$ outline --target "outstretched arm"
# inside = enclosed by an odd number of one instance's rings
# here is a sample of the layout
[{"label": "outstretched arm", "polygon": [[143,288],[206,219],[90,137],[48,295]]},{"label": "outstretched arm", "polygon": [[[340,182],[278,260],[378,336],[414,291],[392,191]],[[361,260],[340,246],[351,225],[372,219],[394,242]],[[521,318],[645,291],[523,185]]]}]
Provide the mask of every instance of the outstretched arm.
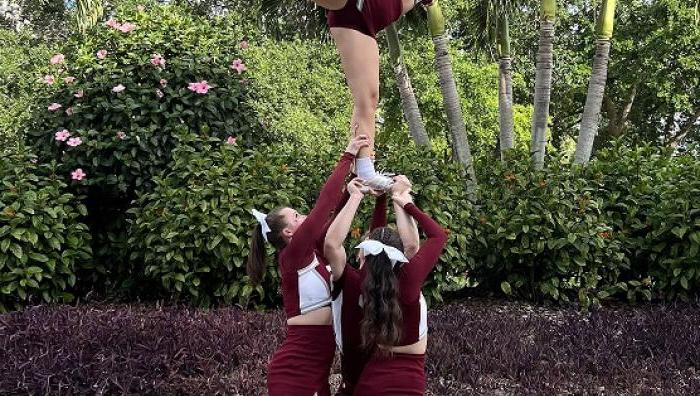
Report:
[{"label": "outstretched arm", "polygon": [[337,281],[343,274],[347,260],[347,255],[343,245],[351,227],[353,219],[358,209],[363,197],[363,193],[361,191],[362,185],[357,179],[353,179],[348,185],[348,190],[350,196],[346,204],[343,208],[337,215],[328,230],[325,238],[324,249],[324,255],[331,267],[332,279]]},{"label": "outstretched arm", "polygon": [[394,201],[403,207],[406,212],[417,221],[419,225],[424,231],[427,237],[426,241],[421,245],[418,251],[402,269],[402,275],[400,287],[402,300],[407,301],[413,301],[418,299],[420,294],[420,290],[425,280],[437,263],[448,238],[447,234],[441,226],[426,214],[416,207],[407,193],[399,197],[394,197]]},{"label": "outstretched arm", "polygon": [[[290,242],[284,250],[284,254],[288,257],[306,257],[316,245],[317,241],[323,238],[326,229],[325,224],[329,219],[334,208],[338,205],[342,198],[343,194],[343,186],[353,160],[359,148],[368,146],[368,140],[365,134],[353,139],[336,166],[333,172],[324,185],[320,193],[316,204],[302,224],[296,231]],[[301,262],[298,265],[303,266]]]},{"label": "outstretched arm", "polygon": [[[419,235],[416,221],[410,216],[395,199],[393,205],[396,217],[396,222],[399,235],[404,247],[404,253],[406,257],[410,259],[417,253],[419,246]],[[392,188],[392,196],[399,196],[405,193],[410,193],[412,185],[406,176],[400,175],[394,178],[395,182]]]}]

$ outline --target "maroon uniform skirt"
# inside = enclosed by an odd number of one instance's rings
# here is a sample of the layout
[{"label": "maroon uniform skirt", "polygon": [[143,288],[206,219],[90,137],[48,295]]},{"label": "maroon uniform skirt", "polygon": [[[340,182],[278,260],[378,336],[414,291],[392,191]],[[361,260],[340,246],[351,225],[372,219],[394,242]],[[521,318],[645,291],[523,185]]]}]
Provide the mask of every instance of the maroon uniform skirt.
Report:
[{"label": "maroon uniform skirt", "polygon": [[329,28],[337,27],[353,29],[371,37],[375,37],[377,33],[385,28],[399,19],[402,13],[402,0],[364,0],[361,13],[357,8],[357,0],[347,0],[346,6],[339,10],[327,10],[327,20]]},{"label": "maroon uniform skirt", "polygon": [[354,396],[409,396],[413,395],[420,396],[424,395],[426,386],[425,373],[425,355],[395,353],[390,356],[374,355],[363,370],[354,392]]},{"label": "maroon uniform skirt", "polygon": [[267,379],[269,396],[312,396],[316,393],[320,396],[330,396],[330,391],[328,379],[335,352],[335,342],[333,329],[332,325],[290,325],[287,332],[287,336],[282,345],[275,353],[268,366],[268,374]]}]

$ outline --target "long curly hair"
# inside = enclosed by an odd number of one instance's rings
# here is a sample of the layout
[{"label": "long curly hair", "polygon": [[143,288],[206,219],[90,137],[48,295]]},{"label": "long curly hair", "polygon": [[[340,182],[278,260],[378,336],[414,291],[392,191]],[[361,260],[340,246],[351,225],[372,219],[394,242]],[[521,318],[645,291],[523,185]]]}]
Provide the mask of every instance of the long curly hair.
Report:
[{"label": "long curly hair", "polygon": [[[366,275],[362,285],[362,293],[364,317],[361,323],[362,348],[370,352],[378,345],[389,347],[395,346],[400,342],[402,335],[401,331],[403,319],[399,298],[398,268],[393,268],[390,260],[384,251],[376,255],[369,255],[365,257],[364,267]],[[403,244],[397,232],[389,227],[381,227],[370,232],[368,239],[375,240],[403,251]]]}]

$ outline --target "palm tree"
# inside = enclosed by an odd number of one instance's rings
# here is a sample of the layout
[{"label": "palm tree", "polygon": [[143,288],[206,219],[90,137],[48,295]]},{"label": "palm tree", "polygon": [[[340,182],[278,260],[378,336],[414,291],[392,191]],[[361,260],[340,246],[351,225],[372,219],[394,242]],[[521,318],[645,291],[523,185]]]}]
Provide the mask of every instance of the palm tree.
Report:
[{"label": "palm tree", "polygon": [[574,157],[574,164],[585,164],[590,160],[594,139],[597,133],[602,101],[607,77],[607,71],[614,21],[614,15],[616,0],[602,0],[600,15],[597,22],[596,29],[597,38],[591,78],[590,80]]},{"label": "palm tree", "polygon": [[409,132],[416,144],[430,148],[431,144],[423,122],[408,72],[403,59],[402,49],[397,29],[395,23],[385,29],[389,51],[391,61],[400,94],[403,110],[409,128]]},{"label": "palm tree", "polygon": [[499,15],[498,32],[499,76],[499,136],[501,159],[504,160],[504,153],[508,150],[514,148],[514,141],[513,130],[514,126],[513,115],[512,75],[510,49],[510,39],[509,35],[507,11],[503,10]]},{"label": "palm tree", "polygon": [[102,16],[104,12],[104,7],[103,0],[76,0],[76,6],[75,19],[79,32],[83,33],[90,28],[95,25]]},{"label": "palm tree", "polygon": [[467,16],[467,24],[472,27],[473,33],[467,44],[475,49],[487,52],[493,57],[493,51],[494,43],[499,63],[499,146],[502,159],[506,151],[514,147],[512,81],[512,67],[508,15],[520,5],[520,0],[478,0],[470,10]]},{"label": "palm tree", "polygon": [[549,108],[551,92],[551,86],[553,63],[553,50],[554,28],[556,13],[556,0],[541,0],[540,26],[539,41],[536,68],[536,78],[534,98],[534,113],[532,122],[531,143],[531,155],[535,169],[542,169],[544,162],[544,158],[547,140],[546,131],[549,114]]},{"label": "palm tree", "polygon": [[473,197],[476,191],[477,183],[465,125],[463,119],[459,97],[449,55],[448,38],[445,32],[445,22],[438,0],[434,0],[427,8],[429,29],[435,48],[435,60],[441,89],[448,119],[448,124],[450,135],[450,142],[454,156],[464,167],[468,175],[467,188],[468,194]]}]

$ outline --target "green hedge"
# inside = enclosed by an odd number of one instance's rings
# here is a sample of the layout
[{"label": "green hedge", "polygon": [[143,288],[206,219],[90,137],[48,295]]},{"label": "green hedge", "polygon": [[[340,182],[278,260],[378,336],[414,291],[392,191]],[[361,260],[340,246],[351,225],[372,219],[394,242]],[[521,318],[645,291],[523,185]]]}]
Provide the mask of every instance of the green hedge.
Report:
[{"label": "green hedge", "polygon": [[[294,156],[275,148],[262,148],[253,151],[212,138],[206,142],[193,136],[175,150],[173,163],[169,171],[154,180],[156,187],[152,192],[141,195],[130,212],[129,246],[132,252],[130,258],[137,270],[161,284],[164,294],[193,301],[208,307],[213,301],[246,304],[254,290],[247,283],[245,264],[249,249],[250,231],[255,222],[250,211],[254,208],[266,211],[280,205],[290,205],[302,209],[304,205],[303,196],[308,184],[303,175],[311,172],[311,168],[302,169],[296,166]],[[270,260],[268,274],[263,285],[256,288],[256,301],[270,303],[276,298],[275,288],[279,281],[274,260]]]},{"label": "green hedge", "polygon": [[0,157],[0,230],[0,312],[19,308],[31,303],[67,302],[73,300],[72,288],[76,282],[76,271],[91,261],[90,237],[87,226],[79,220],[86,214],[86,209],[73,194],[66,192],[67,186],[60,175],[56,174],[56,165],[36,165],[36,158],[25,155],[14,154]]}]

